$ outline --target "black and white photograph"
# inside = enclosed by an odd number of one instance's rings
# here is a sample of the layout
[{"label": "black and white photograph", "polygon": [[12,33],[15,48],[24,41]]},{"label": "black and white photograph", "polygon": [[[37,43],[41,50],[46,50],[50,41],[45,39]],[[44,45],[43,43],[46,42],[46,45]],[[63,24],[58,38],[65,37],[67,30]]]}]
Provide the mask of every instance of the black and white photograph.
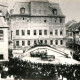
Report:
[{"label": "black and white photograph", "polygon": [[0,80],[80,80],[80,0],[0,0]]}]

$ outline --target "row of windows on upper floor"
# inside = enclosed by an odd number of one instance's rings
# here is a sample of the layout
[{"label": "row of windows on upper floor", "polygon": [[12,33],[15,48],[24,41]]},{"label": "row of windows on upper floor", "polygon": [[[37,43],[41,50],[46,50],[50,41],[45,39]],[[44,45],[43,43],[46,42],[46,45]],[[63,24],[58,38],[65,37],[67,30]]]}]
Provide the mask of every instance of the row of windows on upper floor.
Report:
[{"label": "row of windows on upper floor", "polygon": [[[34,40],[34,45],[40,44],[41,45],[49,45],[47,44],[52,45],[53,45],[53,40],[51,40],[50,39],[49,44],[47,40],[41,40],[37,41],[39,40]],[[55,40],[55,45],[60,45],[58,44],[63,45],[63,39],[62,41],[61,39],[59,44],[59,40]],[[20,41],[16,41],[16,46],[21,46],[20,43]],[[27,42],[27,45],[31,46],[29,45],[31,45],[31,41],[29,39]],[[26,46],[25,43],[25,41],[22,41],[22,46]]]},{"label": "row of windows on upper floor", "polygon": [[[44,35],[49,35],[47,34],[53,35],[53,31],[52,30],[48,32],[48,30],[38,30],[40,31],[36,30],[33,30],[33,35],[39,35],[37,34],[42,35],[43,35],[44,32]],[[16,30],[16,36],[19,36],[20,34],[20,30]],[[21,30],[22,37],[23,36],[25,35],[25,30]],[[29,30],[27,30],[27,35],[31,35],[31,31]],[[63,29],[61,29],[59,33],[61,34],[59,35],[63,35]],[[58,30],[55,30],[55,35],[58,35]]]},{"label": "row of windows on upper floor", "polygon": [[[35,22],[44,23],[42,22],[47,23],[63,23],[64,21],[63,20],[65,19],[61,18],[48,18],[50,19],[46,18],[42,18],[38,17],[40,18],[35,18],[31,19],[31,22]],[[16,20],[18,22],[24,20],[26,22],[30,22],[30,20],[24,17],[18,18],[20,17],[16,17]],[[15,22],[15,19],[13,19],[14,20]]]},{"label": "row of windows on upper floor", "polygon": [[[37,9],[33,9],[33,13],[36,14],[36,13],[39,14],[47,14],[48,11],[47,10],[43,10],[39,9],[41,10]],[[25,14],[25,8],[23,7],[21,8],[20,9],[20,14]],[[53,9],[52,10],[53,15],[57,15],[57,9],[55,8]]]}]

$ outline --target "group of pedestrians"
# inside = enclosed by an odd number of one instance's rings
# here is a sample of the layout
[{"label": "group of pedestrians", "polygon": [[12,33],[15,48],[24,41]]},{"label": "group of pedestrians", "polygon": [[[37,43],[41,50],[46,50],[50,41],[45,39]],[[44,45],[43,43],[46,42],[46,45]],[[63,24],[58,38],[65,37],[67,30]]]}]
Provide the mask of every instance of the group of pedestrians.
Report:
[{"label": "group of pedestrians", "polygon": [[53,78],[60,78],[58,77],[62,76],[62,79],[63,80],[63,78],[66,78],[68,80],[80,80],[80,65],[78,64],[70,65],[72,64],[59,64],[45,63],[39,63],[33,62],[26,60],[28,61],[24,61],[19,59],[17,60],[18,59],[13,59],[11,60],[10,61],[8,66],[9,70],[8,71],[9,75],[16,75],[19,79],[20,75],[21,77],[27,79],[25,78],[29,79],[27,78],[34,79],[51,79],[56,80]]},{"label": "group of pedestrians", "polygon": [[58,74],[59,78],[61,74],[62,78],[62,80],[63,80],[64,76],[67,80],[80,80],[80,65],[78,64],[73,65],[69,65],[63,64],[65,65],[59,64],[55,66],[57,67],[56,68],[58,72]]},{"label": "group of pedestrians", "polygon": [[30,55],[32,57],[39,57],[46,56],[47,55],[47,51],[41,51],[43,52],[36,51],[38,52],[31,52]]}]

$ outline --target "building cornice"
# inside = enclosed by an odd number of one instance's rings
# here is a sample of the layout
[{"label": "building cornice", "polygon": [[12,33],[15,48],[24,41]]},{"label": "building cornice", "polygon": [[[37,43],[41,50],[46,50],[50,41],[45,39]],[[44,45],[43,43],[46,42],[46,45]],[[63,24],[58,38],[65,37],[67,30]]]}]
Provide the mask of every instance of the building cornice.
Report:
[{"label": "building cornice", "polygon": [[10,28],[8,27],[0,27],[1,28]]},{"label": "building cornice", "polygon": [[65,18],[65,16],[64,15],[60,15],[48,16],[41,16],[35,15],[37,16],[33,15],[21,15],[13,14],[15,15],[11,15],[11,17],[17,17],[15,16],[22,17],[60,17]]}]

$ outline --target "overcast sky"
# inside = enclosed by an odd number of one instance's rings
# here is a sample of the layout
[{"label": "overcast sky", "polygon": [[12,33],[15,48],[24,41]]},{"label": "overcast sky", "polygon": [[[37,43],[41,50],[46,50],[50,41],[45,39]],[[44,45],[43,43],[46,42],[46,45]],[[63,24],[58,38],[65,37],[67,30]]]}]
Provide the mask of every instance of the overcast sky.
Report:
[{"label": "overcast sky", "polygon": [[[80,0],[49,0],[49,1],[57,3],[59,3],[60,6],[63,13],[66,17],[66,22],[73,20],[76,20],[78,23],[80,20]],[[28,0],[0,0],[0,1],[4,2],[8,2],[9,6],[9,8],[13,8],[12,7],[16,1],[19,2],[20,1],[21,2],[26,1]]]}]

